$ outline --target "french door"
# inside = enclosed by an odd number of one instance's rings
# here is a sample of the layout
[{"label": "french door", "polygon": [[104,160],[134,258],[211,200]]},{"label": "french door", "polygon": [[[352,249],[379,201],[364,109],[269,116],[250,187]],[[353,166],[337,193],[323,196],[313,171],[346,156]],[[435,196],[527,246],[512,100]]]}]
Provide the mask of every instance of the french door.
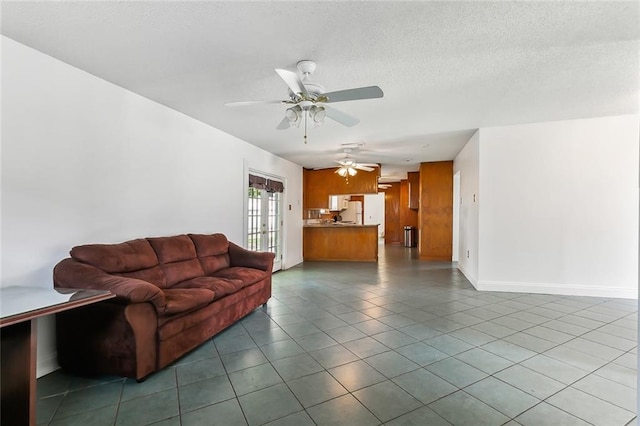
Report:
[{"label": "french door", "polygon": [[252,187],[248,187],[248,209],[247,246],[248,250],[273,252],[275,255],[273,271],[280,270],[282,265],[282,244],[283,234],[282,230],[283,226],[282,213],[282,193],[278,192],[269,192],[263,189],[259,189]]}]

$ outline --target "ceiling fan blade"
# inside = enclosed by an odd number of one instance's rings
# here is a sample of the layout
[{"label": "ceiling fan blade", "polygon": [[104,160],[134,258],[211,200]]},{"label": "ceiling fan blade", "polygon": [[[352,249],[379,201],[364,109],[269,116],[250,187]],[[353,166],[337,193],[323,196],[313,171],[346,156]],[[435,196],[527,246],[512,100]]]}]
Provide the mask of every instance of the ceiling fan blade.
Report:
[{"label": "ceiling fan blade", "polygon": [[324,105],[326,117],[330,118],[348,127],[352,127],[359,123],[360,120],[343,112],[328,106]]},{"label": "ceiling fan blade", "polygon": [[358,165],[362,166],[375,168],[380,167],[380,165],[375,163],[358,163]]},{"label": "ceiling fan blade", "polygon": [[275,69],[275,70],[285,82],[293,93],[297,94],[301,93],[305,95],[309,95],[304,85],[296,73],[288,70],[282,69]]},{"label": "ceiling fan blade", "polygon": [[284,118],[279,124],[277,127],[278,130],[285,130],[289,128],[290,126],[290,122],[287,117],[284,117]]},{"label": "ceiling fan blade", "polygon": [[370,172],[376,170],[372,167],[370,167],[359,164],[357,164],[354,168],[356,169],[365,171]]},{"label": "ceiling fan blade", "polygon": [[382,90],[377,86],[370,86],[366,87],[350,89],[325,93],[322,95],[328,98],[324,103],[330,103],[354,100],[380,98],[384,95]]},{"label": "ceiling fan blade", "polygon": [[240,106],[256,105],[261,104],[278,104],[285,103],[284,101],[278,100],[257,100],[253,101],[248,101],[230,102],[223,104],[226,106],[233,106],[231,107]]},{"label": "ceiling fan blade", "polygon": [[347,164],[343,161],[334,160],[334,162],[341,165],[342,166],[346,165]]}]

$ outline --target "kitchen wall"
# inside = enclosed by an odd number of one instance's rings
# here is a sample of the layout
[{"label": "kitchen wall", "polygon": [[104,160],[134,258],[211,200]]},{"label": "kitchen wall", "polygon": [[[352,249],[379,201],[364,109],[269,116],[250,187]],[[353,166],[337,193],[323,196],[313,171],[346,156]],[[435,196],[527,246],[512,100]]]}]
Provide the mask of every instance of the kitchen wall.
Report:
[{"label": "kitchen wall", "polygon": [[304,210],[306,214],[307,209],[328,208],[329,195],[373,194],[378,193],[378,179],[380,175],[380,169],[379,167],[370,172],[361,171],[347,179],[338,175],[335,168],[331,168],[316,170],[304,169],[303,176]]},{"label": "kitchen wall", "polygon": [[[635,115],[529,124],[479,129],[478,143],[475,136],[455,160],[461,172],[461,188],[463,199],[461,218],[461,236],[466,235],[472,243],[475,230],[475,207],[465,213],[464,201],[473,193],[477,194],[478,246],[476,258],[471,257],[461,266],[473,283],[474,261],[478,264],[475,286],[481,290],[516,291],[595,296],[636,298],[638,291],[638,165],[639,117]],[[474,178],[465,181],[465,176],[474,176],[476,164],[478,168],[478,189],[476,193]],[[473,250],[472,244],[461,243],[461,260],[464,256],[465,245]]]},{"label": "kitchen wall", "polygon": [[[71,246],[87,243],[111,243],[139,237],[171,235],[190,232],[203,233],[223,232],[233,241],[243,244],[247,171],[251,169],[281,178],[285,185],[284,203],[285,218],[284,268],[288,268],[302,261],[302,168],[223,132],[6,38],[2,36],[2,102],[1,235],[2,251],[0,285],[52,287],[52,267],[67,255]],[[53,320],[47,317],[38,322],[38,376],[56,369]]]}]

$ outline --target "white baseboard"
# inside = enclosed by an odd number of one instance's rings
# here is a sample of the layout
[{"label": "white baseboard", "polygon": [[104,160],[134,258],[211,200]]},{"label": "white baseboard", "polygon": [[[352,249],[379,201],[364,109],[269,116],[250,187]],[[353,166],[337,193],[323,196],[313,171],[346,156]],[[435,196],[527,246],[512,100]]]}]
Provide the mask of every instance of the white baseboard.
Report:
[{"label": "white baseboard", "polygon": [[466,270],[465,269],[459,262],[457,267],[472,285],[477,291],[478,289],[477,279]]},{"label": "white baseboard", "polygon": [[581,296],[630,299],[638,299],[638,289],[634,288],[599,286],[595,286],[564,284],[544,283],[516,282],[492,281],[482,280],[473,285],[478,291],[495,291],[506,292],[529,293],[537,293],[572,296]]},{"label": "white baseboard", "polygon": [[284,270],[289,269],[303,262],[303,260],[301,256],[300,258],[289,260],[285,263],[283,263],[282,269]]},{"label": "white baseboard", "polygon": [[60,367],[57,362],[57,352],[52,353],[46,356],[39,356],[37,361],[36,372],[36,377],[39,378],[59,369]]}]

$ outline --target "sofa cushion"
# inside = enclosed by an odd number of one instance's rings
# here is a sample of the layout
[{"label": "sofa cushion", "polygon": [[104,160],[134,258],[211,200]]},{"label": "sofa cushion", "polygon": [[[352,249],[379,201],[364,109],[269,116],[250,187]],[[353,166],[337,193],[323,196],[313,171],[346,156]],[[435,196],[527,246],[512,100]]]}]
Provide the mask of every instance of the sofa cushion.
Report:
[{"label": "sofa cushion", "polygon": [[245,286],[255,283],[270,276],[270,272],[263,271],[258,269],[243,267],[229,267],[216,272],[213,276],[221,278],[225,278],[235,280],[241,280]]},{"label": "sofa cushion", "polygon": [[204,271],[200,263],[197,259],[191,259],[191,260],[162,264],[161,267],[166,277],[167,286],[172,287],[177,283],[190,279],[203,276],[205,275]]},{"label": "sofa cushion", "polygon": [[146,238],[157,254],[158,259],[161,264],[186,260],[195,259],[196,255],[195,247],[191,239],[186,235],[177,235],[179,236],[166,237]]},{"label": "sofa cushion", "polygon": [[92,244],[73,247],[70,253],[71,257],[80,262],[94,266],[108,273],[122,273],[151,268],[158,265],[158,259],[153,249],[147,240],[143,239],[137,239],[117,244]]},{"label": "sofa cushion", "polygon": [[205,288],[214,291],[216,295],[216,300],[227,295],[237,292],[248,284],[240,280],[205,276],[203,277],[199,277],[184,281],[175,285],[171,288]]},{"label": "sofa cushion", "polygon": [[167,282],[164,274],[160,266],[153,266],[155,267],[130,272],[114,273],[116,275],[124,277],[137,279],[146,281],[155,285],[160,288],[163,288],[167,287]]},{"label": "sofa cushion", "polygon": [[180,313],[185,313],[199,308],[208,304],[213,301],[215,297],[215,293],[209,289],[199,288],[193,288],[189,289],[165,289],[164,292],[166,302],[166,306],[163,315],[172,315]]},{"label": "sofa cushion", "polygon": [[229,255],[225,253],[220,255],[213,255],[204,257],[200,257],[199,260],[204,271],[205,275],[211,275],[220,270],[226,268],[230,266],[230,259]]},{"label": "sofa cushion", "polygon": [[205,275],[204,269],[196,258],[196,252],[195,247],[191,239],[186,235],[180,235],[169,237],[149,238],[147,239],[157,254],[161,268],[166,278],[166,287],[170,287],[179,282],[196,277]]},{"label": "sofa cushion", "polygon": [[[256,284],[245,288],[222,299],[189,313],[158,317],[158,337],[160,341],[166,341],[177,334],[185,332],[192,327],[196,327],[201,323],[209,323],[209,327],[218,328],[220,324],[226,324],[222,328],[232,324],[230,317],[233,313],[233,309],[228,309],[235,305],[242,306],[257,293],[263,292],[268,284]],[[248,313],[247,307],[244,311]]]},{"label": "sofa cushion", "polygon": [[226,254],[228,253],[229,243],[225,235],[218,233],[216,234],[207,235],[201,234],[188,234],[195,246],[198,257],[202,257]]}]

